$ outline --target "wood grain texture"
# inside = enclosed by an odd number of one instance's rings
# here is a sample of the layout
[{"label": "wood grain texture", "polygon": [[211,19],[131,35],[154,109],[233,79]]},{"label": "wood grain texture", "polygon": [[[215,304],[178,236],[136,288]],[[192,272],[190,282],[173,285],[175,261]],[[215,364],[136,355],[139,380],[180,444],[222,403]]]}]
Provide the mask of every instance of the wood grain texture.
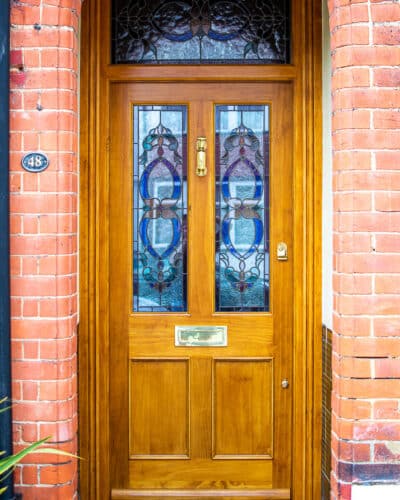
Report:
[{"label": "wood grain texture", "polygon": [[278,490],[274,490],[260,490],[254,491],[248,490],[244,493],[242,489],[237,491],[233,490],[218,491],[212,490],[165,490],[161,492],[158,490],[137,491],[133,490],[112,490],[112,498],[123,500],[127,500],[131,498],[142,499],[150,497],[154,499],[173,498],[201,498],[205,500],[213,500],[217,498],[222,498],[226,500],[247,500],[251,498],[285,500],[290,499],[290,491],[284,489]]},{"label": "wood grain texture", "polygon": [[213,430],[214,440],[213,447],[214,459],[221,459],[225,458],[236,459],[244,458],[253,459],[273,459],[273,359],[231,358],[229,359],[215,359],[213,374],[213,398],[214,406]]},{"label": "wood grain texture", "polygon": [[137,458],[182,458],[189,458],[190,451],[189,436],[190,407],[189,386],[189,368],[187,359],[162,359],[130,359],[130,373],[129,386],[130,390],[129,407],[130,420],[129,424],[130,436],[130,458]]},{"label": "wood grain texture", "polygon": [[[218,67],[154,68],[109,66],[109,32],[103,28],[109,25],[109,0],[102,1],[99,9],[99,0],[86,0],[83,5],[82,33],[81,114],[81,194],[80,217],[81,243],[80,250],[81,316],[79,333],[80,411],[80,447],[88,461],[81,461],[81,497],[99,500],[110,495],[110,468],[115,487],[124,487],[132,470],[135,474],[136,464],[120,468],[108,451],[111,443],[119,439],[109,421],[114,418],[125,437],[126,451],[128,455],[128,422],[120,407],[113,410],[109,397],[113,398],[113,387],[110,383],[109,356],[118,345],[112,343],[109,349],[109,258],[109,182],[110,126],[118,117],[108,119],[110,100],[109,86],[111,82],[157,82],[154,69],[160,70],[159,77],[163,82],[189,81],[220,82],[226,89],[230,82],[293,82],[294,133],[293,137],[294,179],[292,195],[294,204],[293,233],[294,294],[293,371],[292,381],[294,422],[292,445],[289,454],[293,454],[292,474],[287,468],[285,457],[276,457],[276,478],[291,476],[292,498],[298,500],[313,500],[318,497],[319,485],[320,430],[318,426],[321,402],[318,389],[320,381],[320,205],[321,201],[320,174],[321,157],[320,144],[321,127],[320,112],[320,4],[314,0],[305,0],[293,3],[293,64],[286,66],[264,66],[256,69],[239,67],[224,68]],[[192,450],[201,461],[204,457],[204,451],[211,446],[211,433],[206,430],[211,413],[211,401],[201,379],[191,379],[191,390],[198,398],[202,409],[190,423],[192,435],[199,436],[193,430],[202,427],[201,437],[192,438]],[[129,356],[150,356],[152,342],[156,350],[166,346],[162,333],[156,338],[142,343],[141,348],[133,348],[133,340],[121,339],[125,354],[121,361],[126,381]],[[205,373],[204,385],[211,384],[211,353],[202,350],[200,357],[192,360],[191,371]],[[275,331],[273,321],[266,314],[264,332],[255,328],[257,340],[248,355],[257,355],[257,346],[265,334],[272,345]],[[244,341],[234,338],[229,356],[240,356]],[[290,410],[284,401],[276,407],[278,424],[282,426],[279,416]],[[129,338],[134,337],[135,318],[128,317]],[[164,356],[171,356],[173,350],[169,343]],[[277,364],[277,382],[282,375]],[[167,472],[157,464],[157,471]],[[196,475],[203,469],[198,464]],[[268,354],[275,357],[276,349]],[[277,352],[284,358],[286,352]],[[280,389],[275,382],[275,391]],[[216,324],[222,324],[217,317]]]},{"label": "wood grain texture", "polygon": [[[290,83],[232,83],[228,86],[218,83],[192,83],[148,83],[112,84],[111,88],[110,213],[110,373],[111,377],[110,410],[111,427],[119,430],[111,444],[111,479],[113,483],[141,487],[176,485],[190,487],[208,484],[215,487],[223,477],[227,484],[240,478],[240,483],[250,488],[254,481],[264,487],[289,487],[290,481],[291,389],[283,391],[280,385],[281,377],[291,380],[292,306],[292,260],[281,262],[275,259],[275,249],[279,241],[286,241],[291,254],[293,248],[291,227],[293,218],[292,208],[293,134],[292,93]],[[215,220],[214,115],[216,104],[260,104],[270,105],[270,238],[272,251],[270,258],[271,288],[271,313],[215,313],[214,285],[215,265],[214,250]],[[188,313],[132,313],[132,214],[133,124],[132,109],[134,104],[184,104],[188,106],[188,270]],[[184,398],[182,390],[167,389],[162,379],[172,385],[177,375],[171,364],[170,370],[156,376],[138,358],[147,357],[158,358],[165,369],[169,364],[160,360],[168,356],[189,358],[197,369],[190,369],[190,392],[194,388],[199,399],[191,398],[191,414],[200,427],[190,424],[190,439],[194,444],[188,464],[173,459],[173,454],[184,456],[183,436],[175,431],[187,428],[186,412],[182,410],[187,404],[175,399]],[[208,401],[212,401],[211,360],[222,355],[227,356],[274,358],[275,371],[260,371],[261,363],[235,364],[238,374],[231,372],[225,375],[225,398],[213,399],[217,441],[213,452],[211,439],[213,422]],[[174,347],[174,328],[176,324],[228,324],[228,346],[223,348]],[[207,162],[208,176],[200,178],[195,175],[195,139],[204,135],[208,136]],[[155,459],[164,454],[171,459],[168,467],[144,464],[154,452]],[[135,358],[135,388],[126,375],[128,358]],[[129,433],[131,437],[131,463],[120,458],[129,455],[126,437]],[[236,391],[243,391],[243,405],[235,405]],[[169,410],[180,407],[182,411],[175,413],[176,423],[169,420]],[[127,418],[127,392],[131,393],[131,419]],[[154,395],[157,378],[163,388],[163,396]],[[222,379],[217,377],[217,394],[223,392]],[[251,384],[240,385],[239,378],[252,378]],[[269,467],[263,466],[260,456],[273,462]],[[252,391],[252,400],[245,400],[245,391]],[[176,448],[172,447],[171,434],[176,438]]]}]

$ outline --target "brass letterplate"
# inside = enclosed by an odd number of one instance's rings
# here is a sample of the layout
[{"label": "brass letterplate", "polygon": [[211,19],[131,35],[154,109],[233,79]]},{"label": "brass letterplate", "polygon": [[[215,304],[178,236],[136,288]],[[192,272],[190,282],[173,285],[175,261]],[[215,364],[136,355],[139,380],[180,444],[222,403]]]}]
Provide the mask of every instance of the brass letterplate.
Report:
[{"label": "brass letterplate", "polygon": [[191,326],[175,326],[175,346],[211,347],[222,347],[227,346],[227,326],[216,326],[212,325],[208,326]]}]

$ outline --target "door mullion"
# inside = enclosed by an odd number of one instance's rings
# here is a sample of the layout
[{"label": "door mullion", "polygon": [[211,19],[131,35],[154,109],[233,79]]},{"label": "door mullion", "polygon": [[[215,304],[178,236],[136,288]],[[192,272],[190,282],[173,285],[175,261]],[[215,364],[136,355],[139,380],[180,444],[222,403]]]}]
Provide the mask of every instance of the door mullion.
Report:
[{"label": "door mullion", "polygon": [[[189,288],[189,312],[201,321],[206,320],[213,311],[214,291],[214,241],[215,237],[214,220],[214,145],[213,112],[212,102],[200,101],[192,102],[189,112],[189,170],[188,174],[189,184],[189,221],[188,242],[189,276],[188,284]],[[196,148],[196,139],[201,136],[207,137],[207,151],[206,156],[207,174],[201,177],[196,174],[197,157]]]}]

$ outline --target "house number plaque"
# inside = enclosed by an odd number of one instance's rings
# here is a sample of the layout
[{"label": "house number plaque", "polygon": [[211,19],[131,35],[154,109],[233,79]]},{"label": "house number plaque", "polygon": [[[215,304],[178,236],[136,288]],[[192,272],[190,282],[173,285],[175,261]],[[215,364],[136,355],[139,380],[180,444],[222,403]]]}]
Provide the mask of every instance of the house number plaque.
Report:
[{"label": "house number plaque", "polygon": [[227,326],[216,326],[212,325],[208,326],[191,326],[175,326],[175,346],[212,347],[222,347],[227,346]]},{"label": "house number plaque", "polygon": [[47,156],[42,153],[35,152],[33,153],[29,153],[25,155],[22,159],[21,163],[23,168],[27,171],[36,173],[44,171],[49,165],[49,160]]}]

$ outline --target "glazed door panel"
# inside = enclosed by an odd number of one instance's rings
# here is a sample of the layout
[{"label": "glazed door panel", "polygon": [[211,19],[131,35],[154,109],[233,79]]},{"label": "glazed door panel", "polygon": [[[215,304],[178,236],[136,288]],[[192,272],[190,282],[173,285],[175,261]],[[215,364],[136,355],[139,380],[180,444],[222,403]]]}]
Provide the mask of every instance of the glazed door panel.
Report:
[{"label": "glazed door panel", "polygon": [[[292,232],[293,225],[292,164],[293,118],[291,85],[284,83],[230,83],[120,83],[111,85],[110,192],[110,381],[111,480],[115,498],[122,489],[138,494],[143,490],[186,490],[196,495],[195,490],[254,490],[281,494],[280,498],[290,498],[292,406],[291,384],[293,311]],[[184,109],[187,128],[176,141],[167,133],[149,135],[159,143],[158,163],[172,171],[166,154],[178,153],[187,166],[187,179],[172,193],[165,190],[165,202],[153,195],[151,203],[145,187],[135,188],[135,147],[145,147],[134,139],[140,109],[162,109]],[[140,288],[138,274],[160,293],[166,289],[165,266],[170,266],[172,250],[161,242],[154,253],[148,240],[157,237],[156,219],[160,220],[159,233],[171,231],[170,243],[178,244],[171,227],[185,233],[186,243],[180,243],[179,258],[185,253],[185,306],[171,306],[171,301],[142,300],[146,311],[135,306]],[[268,110],[268,148],[264,144],[264,131],[258,140],[241,124],[218,132],[219,112],[257,110],[263,106]],[[225,326],[227,331],[226,345],[196,345],[196,334],[189,345],[175,345],[175,326]],[[269,271],[265,286],[266,306],[252,308],[234,301],[253,286],[263,265]],[[248,147],[251,157],[237,161],[253,172],[254,181],[243,181],[243,172],[232,174],[235,167],[227,154],[236,147]],[[159,262],[158,273],[150,279],[148,260],[139,264],[135,259],[135,234],[139,234],[146,254],[153,253]],[[206,163],[207,175],[196,176],[197,137],[207,137]],[[229,307],[220,307],[215,273],[222,271],[227,280]],[[269,186],[262,189],[253,164],[258,163],[261,170],[268,167]],[[251,256],[262,242],[267,249],[262,265],[255,266]],[[281,241],[287,245],[288,260],[277,260],[277,247]],[[227,164],[223,173],[218,174],[222,140]],[[184,191],[188,206],[181,210],[173,200]],[[218,195],[225,199],[230,196],[224,215],[220,212]],[[139,196],[145,205],[139,223],[136,214]],[[268,215],[261,213],[258,201],[263,196]],[[268,241],[259,232],[263,224],[268,224]],[[224,184],[229,175],[236,175],[234,184]],[[246,232],[252,235],[252,245],[243,240]],[[222,261],[215,258],[216,249],[224,254]],[[146,156],[142,164],[151,164],[151,158]]]}]

